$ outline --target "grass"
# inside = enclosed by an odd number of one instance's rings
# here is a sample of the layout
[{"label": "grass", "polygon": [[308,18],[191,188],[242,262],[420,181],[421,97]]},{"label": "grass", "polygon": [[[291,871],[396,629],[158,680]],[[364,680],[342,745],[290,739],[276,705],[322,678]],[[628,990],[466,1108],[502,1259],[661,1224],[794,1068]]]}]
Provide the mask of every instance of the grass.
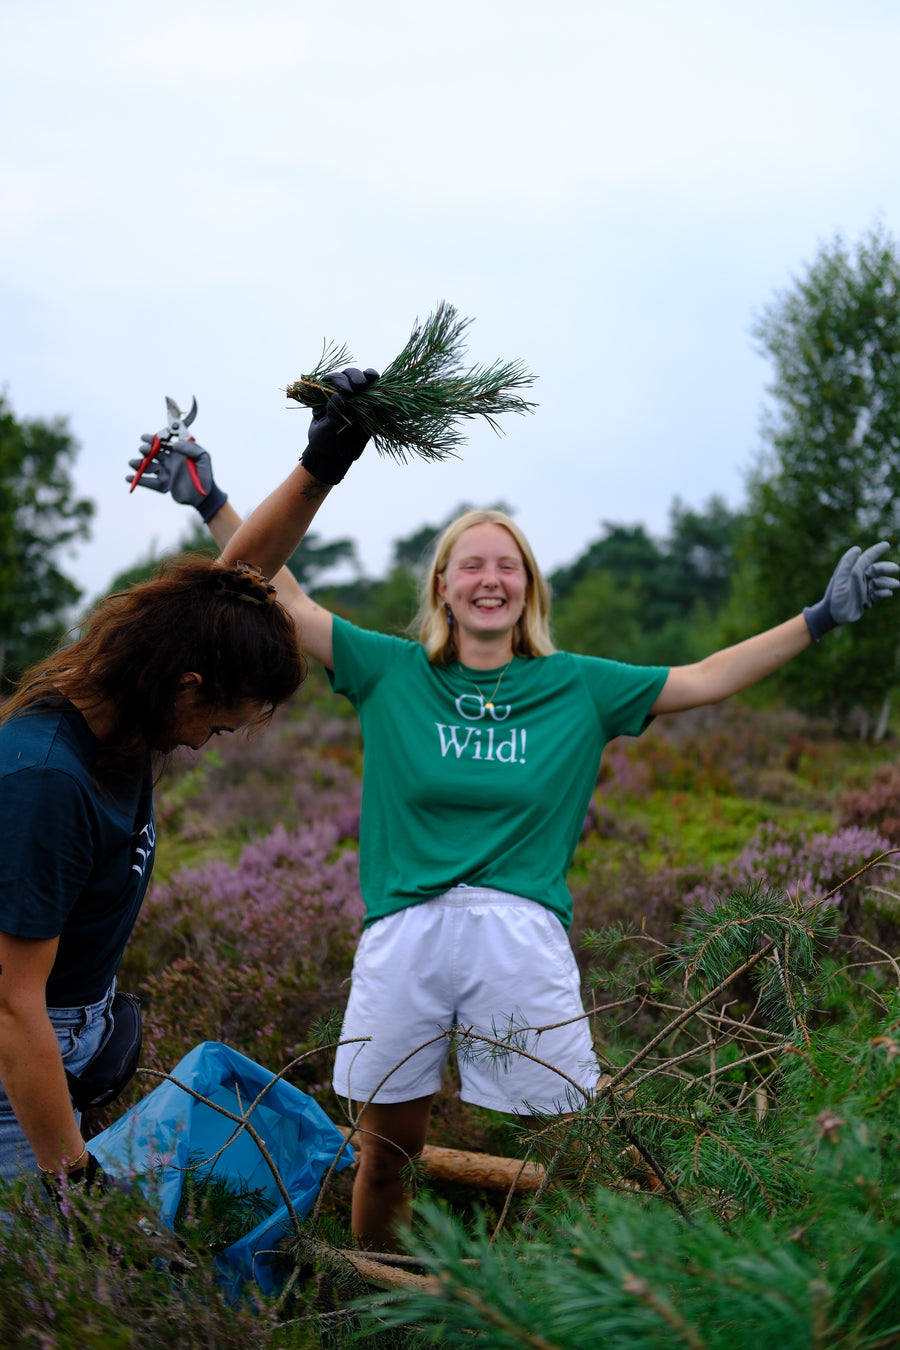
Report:
[{"label": "grass", "polygon": [[[633,858],[635,842],[639,843],[641,861],[650,869],[664,865],[680,867],[723,865],[737,856],[759,824],[771,822],[818,831],[834,825],[834,812],[820,810],[813,814],[798,807],[788,807],[756,798],[722,795],[707,791],[696,793],[681,791],[673,794],[657,791],[640,801],[626,801],[616,809],[615,816],[623,837],[609,841],[609,847]],[[599,845],[591,840],[580,847],[576,860],[576,868],[590,861]]]}]

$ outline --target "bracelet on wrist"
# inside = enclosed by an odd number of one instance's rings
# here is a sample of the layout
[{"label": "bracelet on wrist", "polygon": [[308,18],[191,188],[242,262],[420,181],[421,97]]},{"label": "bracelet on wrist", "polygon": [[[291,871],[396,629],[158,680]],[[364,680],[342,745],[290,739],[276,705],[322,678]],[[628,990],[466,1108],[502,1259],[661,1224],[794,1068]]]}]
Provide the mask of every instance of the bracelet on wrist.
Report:
[{"label": "bracelet on wrist", "polygon": [[76,1158],[69,1160],[57,1166],[48,1168],[43,1167],[38,1168],[43,1175],[52,1176],[58,1176],[63,1175],[77,1168],[83,1163],[88,1151],[87,1143],[84,1143],[81,1151]]}]

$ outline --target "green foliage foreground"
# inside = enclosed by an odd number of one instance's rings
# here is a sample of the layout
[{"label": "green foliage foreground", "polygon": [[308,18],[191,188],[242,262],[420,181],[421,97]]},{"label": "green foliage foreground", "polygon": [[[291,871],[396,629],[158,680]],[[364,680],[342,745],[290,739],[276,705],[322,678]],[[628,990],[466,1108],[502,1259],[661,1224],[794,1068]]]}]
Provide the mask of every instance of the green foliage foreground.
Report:
[{"label": "green foliage foreground", "polygon": [[218,1283],[215,1269],[201,1252],[154,1228],[147,1203],[117,1192],[97,1199],[75,1195],[64,1200],[62,1215],[54,1214],[45,1196],[17,1187],[3,1198],[7,1216],[0,1228],[0,1342],[6,1350],[116,1350],[156,1350],[165,1344],[182,1350],[296,1344],[280,1328],[277,1342],[268,1338],[278,1324],[273,1309],[251,1294],[239,1305],[230,1305]]},{"label": "green foliage foreground", "polygon": [[[492,1214],[452,1198],[420,1197],[410,1251],[426,1278],[399,1292],[362,1294],[360,1278],[339,1249],[350,1244],[339,1213],[315,1210],[285,1255],[286,1291],[276,1300],[262,1299],[250,1284],[243,1302],[231,1304],[215,1281],[207,1223],[186,1213],[180,1236],[154,1232],[149,1204],[121,1195],[66,1200],[61,1217],[23,1190],[14,1188],[0,1233],[0,1343],[46,1350],[161,1345],[233,1347],[470,1345],[575,1350],[591,1345],[735,1350],[776,1343],[783,1349],[843,1346],[869,1350],[900,1343],[900,993],[900,969],[889,955],[860,969],[842,957],[832,909],[823,903],[806,906],[781,891],[750,887],[693,916],[671,947],[647,943],[648,957],[633,957],[643,935],[622,930],[595,935],[595,948],[628,999],[618,999],[608,983],[606,1011],[636,1001],[652,1014],[602,1055],[609,1075],[595,1099],[565,1122],[539,1121],[520,1141],[545,1162],[545,1188]],[[519,1053],[515,1028],[490,1054]],[[472,1037],[455,1029],[463,1053],[483,1053]]]},{"label": "green foliage foreground", "polygon": [[[655,1139],[690,1203],[680,1209],[662,1194],[649,1196],[597,1187],[580,1202],[570,1196],[556,1212],[545,1208],[534,1229],[492,1237],[483,1222],[475,1234],[435,1204],[423,1205],[415,1250],[434,1283],[360,1306],[368,1328],[416,1328],[428,1343],[449,1347],[480,1342],[495,1349],[582,1350],[584,1346],[625,1347],[689,1346],[696,1350],[727,1350],[775,1343],[786,1350],[843,1346],[869,1350],[900,1343],[900,1177],[896,1145],[900,1132],[900,1010],[895,999],[886,1020],[818,1032],[807,1050],[788,1044],[780,1057],[777,1107],[738,1128],[692,1086],[660,1111],[669,1121]],[[770,1183],[769,1201],[758,1204]]]}]

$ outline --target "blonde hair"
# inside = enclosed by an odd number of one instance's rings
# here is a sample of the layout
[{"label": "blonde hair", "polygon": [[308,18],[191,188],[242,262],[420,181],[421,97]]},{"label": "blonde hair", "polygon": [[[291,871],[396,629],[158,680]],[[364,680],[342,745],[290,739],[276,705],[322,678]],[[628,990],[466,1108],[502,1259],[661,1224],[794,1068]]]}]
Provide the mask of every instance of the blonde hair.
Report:
[{"label": "blonde hair", "polygon": [[540,571],[529,543],[520,528],[502,510],[470,510],[451,523],[437,541],[432,560],[422,584],[419,608],[413,627],[418,627],[418,635],[432,664],[446,666],[458,657],[455,625],[448,622],[447,608],[438,593],[438,580],[444,576],[452,550],[465,531],[473,526],[488,523],[501,526],[508,532],[520,550],[527,575],[525,606],[512,635],[513,655],[531,658],[548,655],[555,651],[549,629],[550,591]]}]

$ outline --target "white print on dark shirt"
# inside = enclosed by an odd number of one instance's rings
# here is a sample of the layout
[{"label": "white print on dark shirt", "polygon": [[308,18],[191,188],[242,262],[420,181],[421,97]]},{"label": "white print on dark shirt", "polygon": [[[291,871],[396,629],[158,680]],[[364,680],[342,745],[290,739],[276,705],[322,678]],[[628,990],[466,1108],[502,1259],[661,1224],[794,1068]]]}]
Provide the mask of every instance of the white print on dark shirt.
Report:
[{"label": "white print on dark shirt", "polygon": [[435,723],[439,733],[442,759],[452,751],[458,760],[464,756],[477,760],[525,763],[526,729],[510,728],[498,729],[489,724],[486,728]]},{"label": "white print on dark shirt", "polygon": [[460,716],[470,721],[482,720],[486,715],[496,722],[503,722],[508,718],[511,712],[511,705],[503,705],[502,710],[491,702],[486,702],[483,695],[465,693],[455,699],[454,704]]},{"label": "white print on dark shirt", "polygon": [[155,823],[152,818],[142,829],[137,837],[138,842],[135,851],[135,861],[132,865],[132,870],[142,877],[146,866],[148,858],[152,856],[156,841]]}]

